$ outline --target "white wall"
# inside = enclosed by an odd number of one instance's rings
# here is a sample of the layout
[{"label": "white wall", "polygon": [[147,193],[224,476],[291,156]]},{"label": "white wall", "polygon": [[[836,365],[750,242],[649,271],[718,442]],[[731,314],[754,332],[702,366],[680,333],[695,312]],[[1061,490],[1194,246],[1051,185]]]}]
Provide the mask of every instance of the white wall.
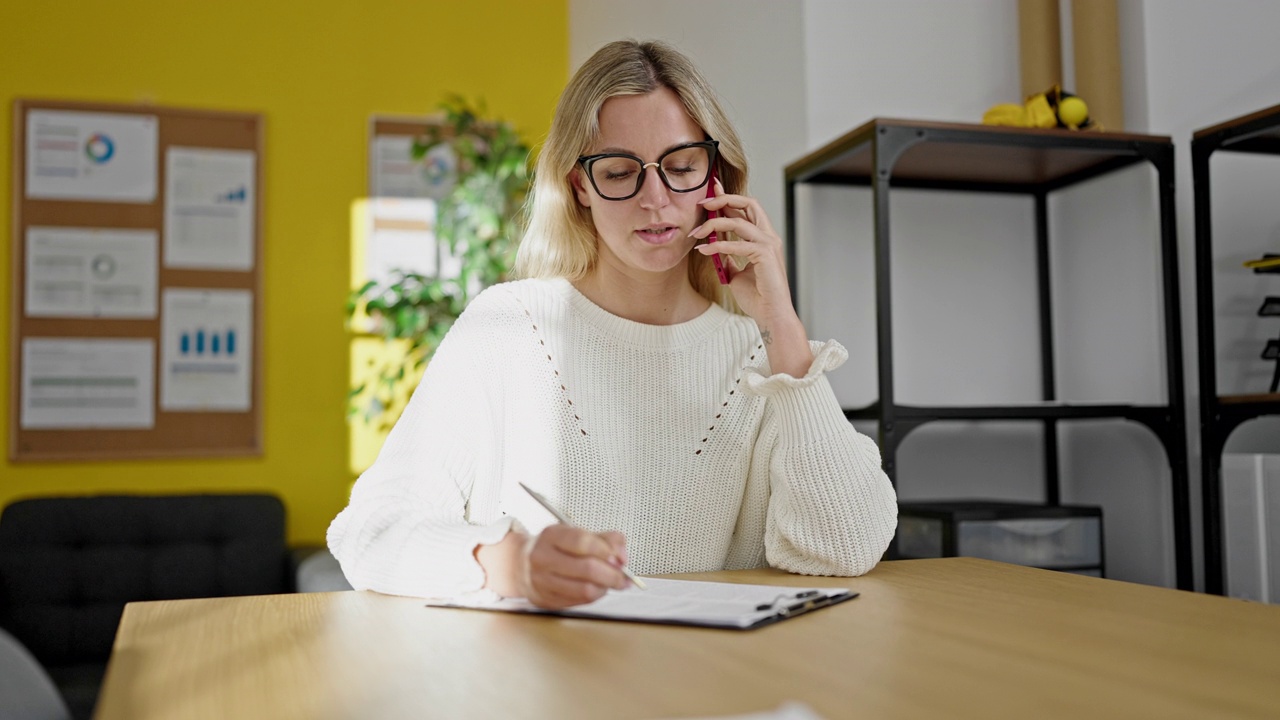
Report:
[{"label": "white wall", "polygon": [[[1019,100],[1016,0],[810,0],[800,3],[706,1],[629,3],[571,1],[572,65],[607,40],[627,36],[668,38],[694,57],[728,102],[753,159],[753,188],[781,228],[781,171],[786,164],[876,116],[976,122],[989,105]],[[945,404],[1034,401],[1040,392],[1031,200],[1018,197],[895,190],[891,199],[896,383],[900,401]],[[1165,401],[1155,176],[1145,164],[1055,194],[1050,203],[1059,395],[1068,400]],[[1198,494],[1194,291],[1189,140],[1192,130],[1280,102],[1280,57],[1270,36],[1280,24],[1280,3],[1256,0],[1203,3],[1186,0],[1120,0],[1128,130],[1171,135],[1176,143],[1183,332],[1193,492]],[[1108,572],[1111,577],[1166,586],[1174,583],[1168,466],[1159,442],[1143,428],[1119,421],[1073,423],[1063,429],[1063,500],[1102,505],[1106,520]],[[850,361],[832,377],[846,405],[866,404],[876,396],[870,194],[864,190],[805,187],[798,195],[802,313],[813,337],[837,337],[850,348]],[[1239,261],[1257,254],[1260,242],[1280,250],[1280,218],[1272,214],[1280,160],[1223,156],[1215,161],[1215,228],[1219,242],[1220,386],[1224,392],[1258,391],[1268,366],[1250,358],[1273,327],[1249,316],[1263,291],[1280,295],[1280,280],[1239,273]],[[1038,500],[1042,481],[1040,432],[1030,423],[937,423],[915,431],[899,451],[899,494],[905,499],[969,497]],[[1231,448],[1251,452],[1280,451],[1280,423],[1265,420],[1240,430]]]},{"label": "white wall", "polygon": [[936,120],[973,122],[993,103],[1016,101],[1019,94],[1016,0],[907,0],[807,0],[804,4],[804,52],[807,66],[809,148],[816,148],[873,117],[931,118]]}]

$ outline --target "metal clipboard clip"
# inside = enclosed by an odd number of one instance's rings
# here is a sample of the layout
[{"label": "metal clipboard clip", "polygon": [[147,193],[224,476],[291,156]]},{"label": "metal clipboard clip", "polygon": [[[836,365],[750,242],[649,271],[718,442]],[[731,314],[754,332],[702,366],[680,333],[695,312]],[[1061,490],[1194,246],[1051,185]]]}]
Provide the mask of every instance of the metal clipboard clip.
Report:
[{"label": "metal clipboard clip", "polygon": [[794,593],[780,594],[772,602],[759,604],[755,607],[756,612],[770,612],[761,622],[783,620],[833,605],[858,597],[859,593],[846,590],[827,592],[815,589]]},{"label": "metal clipboard clip", "polygon": [[809,590],[795,594],[786,593],[780,594],[771,602],[758,604],[755,609],[757,612],[772,611],[785,616],[817,607],[816,603],[826,599],[821,597],[818,590]]}]

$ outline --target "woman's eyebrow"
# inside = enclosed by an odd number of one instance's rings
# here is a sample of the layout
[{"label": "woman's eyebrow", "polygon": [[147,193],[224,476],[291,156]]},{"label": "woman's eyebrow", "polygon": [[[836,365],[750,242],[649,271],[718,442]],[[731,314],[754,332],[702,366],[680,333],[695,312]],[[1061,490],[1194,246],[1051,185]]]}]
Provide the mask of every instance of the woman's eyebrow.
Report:
[{"label": "woman's eyebrow", "polygon": [[[591,154],[604,154],[617,153],[631,155],[638,157],[638,153],[630,149],[613,146],[609,146]],[[662,150],[661,154],[681,146],[687,145],[693,142],[698,142],[695,140],[677,142],[672,144]]]}]

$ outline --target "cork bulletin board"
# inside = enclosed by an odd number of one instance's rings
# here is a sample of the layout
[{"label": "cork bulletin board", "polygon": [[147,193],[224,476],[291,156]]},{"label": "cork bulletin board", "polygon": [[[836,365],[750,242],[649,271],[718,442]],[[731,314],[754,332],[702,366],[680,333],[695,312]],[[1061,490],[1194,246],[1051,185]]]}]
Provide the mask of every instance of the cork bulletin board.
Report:
[{"label": "cork bulletin board", "polygon": [[151,106],[18,99],[14,104],[12,185],[9,457],[16,461],[261,455],[262,451],[262,254],[263,122],[260,115]]}]

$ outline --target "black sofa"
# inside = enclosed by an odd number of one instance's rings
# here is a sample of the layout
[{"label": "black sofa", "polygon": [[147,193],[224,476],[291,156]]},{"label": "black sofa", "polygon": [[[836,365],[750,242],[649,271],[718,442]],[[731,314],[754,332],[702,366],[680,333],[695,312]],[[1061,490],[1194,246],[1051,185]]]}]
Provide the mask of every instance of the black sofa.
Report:
[{"label": "black sofa", "polygon": [[90,717],[124,606],[127,602],[292,592],[296,558],[286,548],[284,506],[276,496],[261,494],[231,495],[111,496],[40,498],[13,502],[0,513],[0,625],[23,643],[49,671],[76,719]]}]

